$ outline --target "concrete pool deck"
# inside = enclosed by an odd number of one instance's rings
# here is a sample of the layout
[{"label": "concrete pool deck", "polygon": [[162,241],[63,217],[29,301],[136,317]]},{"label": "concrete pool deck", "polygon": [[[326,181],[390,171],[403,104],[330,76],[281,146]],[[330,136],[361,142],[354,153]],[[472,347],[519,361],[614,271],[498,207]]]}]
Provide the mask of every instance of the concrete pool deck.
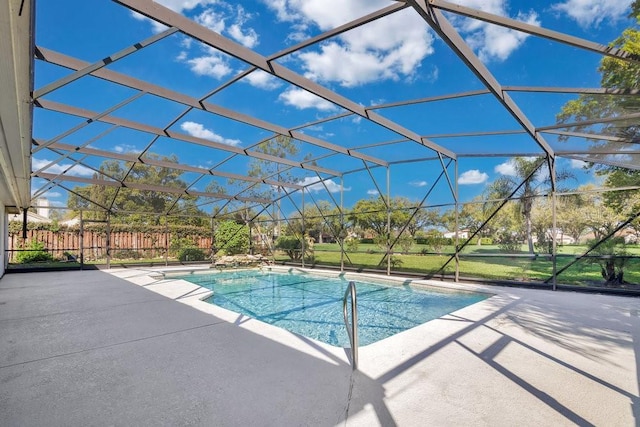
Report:
[{"label": "concrete pool deck", "polygon": [[496,296],[360,349],[360,371],[352,372],[346,352],[202,302],[203,290],[185,282],[149,275],[149,269],[116,269],[108,271],[92,271],[9,274],[0,279],[0,426],[150,425],[283,426],[297,425],[402,426],[451,425],[602,425],[631,426],[640,424],[639,372],[640,364],[640,298],[510,288],[461,286],[466,289],[488,290]]}]

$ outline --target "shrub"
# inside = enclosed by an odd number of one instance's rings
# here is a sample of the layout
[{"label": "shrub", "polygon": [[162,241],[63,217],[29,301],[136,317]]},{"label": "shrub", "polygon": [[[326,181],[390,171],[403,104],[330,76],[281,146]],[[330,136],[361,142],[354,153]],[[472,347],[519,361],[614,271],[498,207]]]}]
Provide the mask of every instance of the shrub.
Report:
[{"label": "shrub", "polygon": [[169,250],[169,255],[174,256],[178,255],[182,249],[189,248],[193,248],[197,247],[193,239],[186,237],[175,237],[171,239]]},{"label": "shrub", "polygon": [[136,260],[140,258],[141,257],[138,251],[130,249],[122,249],[114,252],[113,257],[116,259],[132,259]]},{"label": "shrub", "polygon": [[288,255],[291,260],[300,260],[302,257],[302,242],[294,236],[281,235],[276,241],[275,245],[276,249],[282,250]]},{"label": "shrub", "polygon": [[390,243],[387,235],[378,235],[373,239],[373,243],[374,243],[381,249],[386,249],[388,244]]},{"label": "shrub", "polygon": [[392,268],[400,268],[403,264],[402,258],[401,260],[400,258],[393,256],[391,256],[390,263]]},{"label": "shrub", "polygon": [[178,257],[179,261],[183,262],[188,261],[186,262],[193,261],[201,261],[205,260],[205,255],[204,251],[198,248],[192,248],[184,248],[179,251]]},{"label": "shrub", "polygon": [[29,249],[19,252],[16,256],[16,262],[23,264],[39,262],[49,262],[53,261],[53,256],[44,250],[44,243],[40,242],[36,240],[32,240],[27,248],[26,246],[23,246],[23,249]]},{"label": "shrub", "polygon": [[442,236],[442,234],[436,231],[430,231],[426,236],[420,239],[424,243],[421,243],[427,246],[435,252],[441,252],[444,245],[450,244],[451,239],[446,238]]},{"label": "shrub", "polygon": [[[612,237],[600,244],[596,249],[591,252],[592,257],[587,257],[587,262],[599,265],[601,270],[601,275],[605,281],[605,285],[619,285],[625,283],[624,278],[624,270],[628,260],[628,255],[627,246],[622,237]],[[598,239],[587,242],[591,247],[598,243]]]},{"label": "shrub", "polygon": [[346,250],[350,252],[356,252],[358,249],[359,243],[359,239],[353,237],[349,237],[344,240],[345,247],[346,245]]},{"label": "shrub", "polygon": [[497,240],[500,250],[507,253],[514,253],[519,252],[522,242],[517,233],[513,233],[508,231],[504,231],[499,233],[498,232]]},{"label": "shrub", "polygon": [[553,242],[552,238],[545,233],[538,235],[538,240],[534,243],[534,247],[538,250],[539,253],[547,254],[551,254],[553,251]]},{"label": "shrub", "polygon": [[[438,233],[437,235],[429,235],[415,238],[415,240],[418,245],[424,245],[433,246],[435,242],[436,244],[441,246],[450,245],[454,244],[455,239],[453,238],[444,237]],[[460,239],[463,240],[465,239]]]},{"label": "shrub", "polygon": [[402,234],[404,235],[401,235],[396,244],[400,247],[403,253],[409,253],[410,250],[413,245],[414,241],[412,237],[406,234]]},{"label": "shrub", "polygon": [[372,238],[361,238],[360,241],[360,243],[365,244],[372,244],[374,243],[374,239]]},{"label": "shrub", "polygon": [[216,247],[228,255],[243,254],[249,252],[249,228],[245,225],[236,223],[235,221],[228,220],[220,223],[217,228],[215,234]]}]

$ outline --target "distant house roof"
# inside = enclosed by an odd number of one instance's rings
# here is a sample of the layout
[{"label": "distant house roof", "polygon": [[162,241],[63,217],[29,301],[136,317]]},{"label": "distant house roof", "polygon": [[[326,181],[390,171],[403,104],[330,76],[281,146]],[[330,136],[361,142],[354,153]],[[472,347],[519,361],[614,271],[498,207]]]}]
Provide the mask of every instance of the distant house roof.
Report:
[{"label": "distant house roof", "polygon": [[[50,223],[53,221],[52,220],[48,218],[31,211],[27,211],[27,222],[40,223]],[[9,220],[12,221],[22,221],[23,217],[22,214],[15,214],[9,216]]]},{"label": "distant house roof", "polygon": [[60,221],[60,225],[70,226],[74,226],[80,224],[80,219],[79,217],[76,217],[62,221]]}]

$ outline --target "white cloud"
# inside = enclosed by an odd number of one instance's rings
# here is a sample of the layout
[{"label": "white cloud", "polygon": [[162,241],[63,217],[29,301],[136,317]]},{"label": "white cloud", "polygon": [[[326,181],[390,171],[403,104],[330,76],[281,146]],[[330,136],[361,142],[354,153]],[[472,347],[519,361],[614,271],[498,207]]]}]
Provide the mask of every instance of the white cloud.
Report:
[{"label": "white cloud", "polygon": [[229,65],[226,57],[213,49],[206,49],[210,52],[208,55],[186,59],[186,52],[182,52],[177,59],[182,62],[184,62],[190,66],[191,71],[197,75],[203,76],[207,76],[219,79],[227,75],[232,72],[232,68]]},{"label": "white cloud", "polygon": [[[178,13],[183,13],[184,11],[191,10],[199,6],[203,7],[217,2],[217,0],[156,0],[156,2]],[[131,16],[137,20],[150,22],[152,26],[152,31],[155,33],[159,33],[167,28],[166,26],[150,19],[143,15],[132,11]]]},{"label": "white cloud", "polygon": [[296,43],[301,42],[309,38],[309,35],[303,31],[295,31],[287,35],[287,40]]},{"label": "white cloud", "polygon": [[428,183],[425,181],[413,181],[409,182],[409,185],[416,187],[422,187],[427,186]]},{"label": "white cloud", "polygon": [[[324,180],[324,186],[320,178],[314,177],[305,177],[302,181],[298,182],[298,186],[299,185],[305,186],[308,191],[319,192],[328,189],[330,193],[337,193],[341,191],[341,186],[337,183],[331,179]],[[345,187],[343,191],[350,191],[352,187]]]},{"label": "white cloud", "polygon": [[264,71],[260,70],[256,70],[249,74],[240,81],[246,82],[255,87],[267,90],[272,90],[277,88],[281,86],[280,80],[268,73]]},{"label": "white cloud", "polygon": [[[494,167],[494,171],[502,175],[514,177],[518,176],[516,169],[516,165],[514,159],[511,159]],[[522,157],[523,160],[530,162],[537,159],[537,157]]]},{"label": "white cloud", "polygon": [[380,192],[376,189],[370,189],[368,190],[367,191],[367,195],[371,195],[372,196],[380,194],[378,193]]},{"label": "white cloud", "polygon": [[154,1],[176,12],[181,13],[186,10],[190,10],[195,8],[199,6],[204,6],[215,3],[219,0],[156,0]]},{"label": "white cloud", "polygon": [[[217,0],[158,0],[159,3],[178,13],[188,15],[197,23],[215,32],[228,37],[249,48],[253,48],[259,44],[259,34],[251,27],[246,23],[254,17],[245,11],[243,7],[234,3]],[[181,39],[180,44],[184,50],[175,58],[180,62],[187,64],[192,72],[197,75],[213,77],[219,79],[227,75],[233,71],[229,64],[229,58],[222,53],[208,46],[197,44],[197,49],[204,50],[204,55],[200,52],[192,52],[192,43]],[[165,26],[136,13],[131,14],[136,19],[152,22],[153,30],[157,33],[167,28]]]},{"label": "white cloud", "polygon": [[133,11],[132,10],[131,15],[134,19],[141,21],[149,22],[151,24],[152,28],[152,32],[155,34],[159,33],[167,29],[168,27],[156,21],[152,20],[141,14]]},{"label": "white cloud", "polygon": [[514,161],[510,160],[495,166],[494,171],[502,175],[515,177],[517,174],[515,170],[515,166]]},{"label": "white cloud", "polygon": [[[484,63],[492,60],[505,61],[511,53],[521,46],[529,35],[524,33],[471,18],[460,18],[453,21],[462,33],[466,35],[465,40]],[[458,4],[501,16],[509,17],[506,0],[458,0]],[[540,26],[537,13],[532,10],[527,13],[519,11],[513,19],[532,25]]]},{"label": "white cloud", "polygon": [[298,109],[314,108],[323,111],[333,111],[338,108],[334,104],[303,89],[291,87],[279,95],[279,99],[287,105],[291,105]]},{"label": "white cloud", "polygon": [[474,169],[475,170],[464,171],[466,172],[462,173],[458,179],[458,183],[462,185],[480,184],[485,182],[488,178],[487,174],[478,170]]},{"label": "white cloud", "polygon": [[192,136],[213,141],[216,142],[233,146],[239,145],[242,141],[235,139],[231,139],[225,138],[206,128],[202,124],[194,122],[188,121],[181,124],[180,128]]},{"label": "white cloud", "polygon": [[280,21],[291,22],[296,23],[301,21],[305,23],[313,23],[320,27],[320,29],[325,30],[332,28],[376,10],[377,10],[389,5],[387,0],[353,0],[349,1],[341,0],[262,0],[266,5],[276,12],[277,16]]},{"label": "white cloud", "polygon": [[[43,170],[42,172],[54,174],[60,174],[66,170],[71,167],[65,174],[71,176],[92,177],[95,172],[91,169],[80,165],[73,165],[73,167],[71,163],[57,163]],[[32,158],[32,170],[37,171],[49,164],[52,160]]]},{"label": "white cloud", "polygon": [[225,17],[222,13],[219,13],[212,9],[207,9],[200,14],[195,17],[195,21],[201,25],[202,25],[217,33],[222,33],[225,29],[226,26]]},{"label": "white cloud", "polygon": [[234,24],[229,27],[229,35],[244,46],[250,48],[252,48],[258,44],[258,36],[253,28],[246,29],[246,30],[241,27],[240,24]]},{"label": "white cloud", "polygon": [[604,21],[615,21],[627,15],[631,4],[633,0],[616,0],[612,1],[592,0],[567,0],[565,1],[551,5],[552,9],[566,14],[584,28],[592,26],[597,26]]},{"label": "white cloud", "polygon": [[570,167],[573,169],[584,169],[588,164],[588,163],[581,160],[574,159],[570,159]]},{"label": "white cloud", "polygon": [[118,144],[120,145],[115,145],[113,148],[115,152],[120,153],[138,153],[142,150],[137,149],[135,146],[126,144]]},{"label": "white cloud", "polygon": [[[425,57],[433,52],[432,46],[434,39],[424,21],[412,10],[398,12],[347,32],[321,45],[319,49],[299,54],[297,58],[302,61],[302,67],[307,77],[316,80],[326,82],[336,82],[346,87],[352,87],[375,81],[389,79],[412,78]],[[324,31],[388,5],[387,0],[354,0],[350,1],[338,0],[280,0],[266,2],[268,6],[276,12],[279,20],[298,25],[290,39],[298,39],[305,32],[306,26],[315,26]]]},{"label": "white cloud", "polygon": [[193,39],[185,36],[186,37],[183,37],[180,43],[180,46],[186,49],[190,49],[193,42]]}]

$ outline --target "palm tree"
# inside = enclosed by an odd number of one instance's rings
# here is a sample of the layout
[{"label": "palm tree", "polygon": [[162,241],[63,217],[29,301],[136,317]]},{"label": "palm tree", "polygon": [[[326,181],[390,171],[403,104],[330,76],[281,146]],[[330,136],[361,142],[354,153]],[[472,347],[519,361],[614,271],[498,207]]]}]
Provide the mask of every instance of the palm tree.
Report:
[{"label": "palm tree", "polygon": [[[535,198],[549,190],[551,182],[551,178],[550,174],[545,172],[541,167],[545,160],[544,158],[532,158],[516,157],[512,159],[513,174],[509,175],[505,175],[493,182],[489,188],[489,192],[493,198],[505,198],[511,196],[518,199],[521,213],[524,219],[529,253],[534,255],[534,250],[532,234],[532,209]],[[560,182],[574,177],[569,171],[556,171],[556,182]]]}]

